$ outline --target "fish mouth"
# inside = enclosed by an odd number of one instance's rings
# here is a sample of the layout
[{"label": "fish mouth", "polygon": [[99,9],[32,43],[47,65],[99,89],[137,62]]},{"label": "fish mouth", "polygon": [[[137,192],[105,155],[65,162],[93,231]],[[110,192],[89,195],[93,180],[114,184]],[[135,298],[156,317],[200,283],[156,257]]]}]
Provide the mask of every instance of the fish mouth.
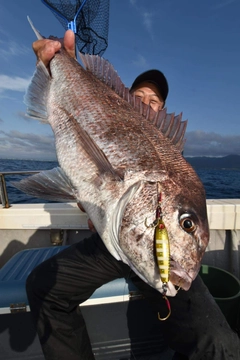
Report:
[{"label": "fish mouth", "polygon": [[191,287],[192,281],[193,281],[195,277],[190,276],[189,273],[185,272],[187,271],[181,267],[178,262],[177,262],[172,259],[170,261],[170,281],[176,286],[186,291]]}]

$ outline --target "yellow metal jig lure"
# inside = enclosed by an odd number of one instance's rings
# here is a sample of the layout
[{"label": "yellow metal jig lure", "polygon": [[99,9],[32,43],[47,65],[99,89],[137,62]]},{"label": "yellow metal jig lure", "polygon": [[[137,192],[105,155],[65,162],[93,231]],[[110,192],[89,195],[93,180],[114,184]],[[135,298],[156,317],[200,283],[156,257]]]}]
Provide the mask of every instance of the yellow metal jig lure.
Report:
[{"label": "yellow metal jig lure", "polygon": [[167,320],[171,314],[171,310],[170,303],[166,295],[167,289],[167,284],[169,280],[170,264],[170,248],[168,234],[167,230],[164,223],[162,219],[162,213],[160,204],[161,202],[161,192],[159,198],[159,202],[156,213],[157,226],[155,228],[155,246],[157,262],[160,274],[160,277],[163,284],[162,288],[163,290],[163,299],[165,299],[168,309],[168,313],[166,317],[161,318],[158,312],[158,319],[162,321]]},{"label": "yellow metal jig lure", "polygon": [[155,245],[157,261],[159,269],[161,281],[165,284],[167,284],[169,280],[170,257],[170,252],[168,234],[164,224],[161,218],[158,219],[158,224],[155,229]]},{"label": "yellow metal jig lure", "polygon": [[170,248],[168,234],[167,230],[164,223],[162,219],[161,200],[161,192],[158,192],[158,204],[156,212],[156,219],[151,225],[147,225],[146,220],[144,224],[148,227],[155,227],[155,245],[156,257],[162,283],[162,290],[163,298],[166,302],[168,310],[169,311],[166,317],[161,318],[158,312],[158,319],[162,321],[167,320],[171,314],[171,308],[170,303],[166,295],[167,291],[167,284],[169,280],[170,266]]}]

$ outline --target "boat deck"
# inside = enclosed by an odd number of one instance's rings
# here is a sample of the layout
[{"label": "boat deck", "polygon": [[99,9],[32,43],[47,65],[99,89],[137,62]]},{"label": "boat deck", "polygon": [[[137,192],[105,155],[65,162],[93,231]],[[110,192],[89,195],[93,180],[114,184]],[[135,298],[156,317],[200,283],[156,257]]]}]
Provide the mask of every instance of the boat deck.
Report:
[{"label": "boat deck", "polygon": [[[86,321],[96,360],[126,360],[130,359],[145,360],[163,359],[170,360],[173,353],[164,343],[162,331],[157,318],[134,285],[124,279],[117,279],[97,289],[91,297],[80,306]],[[41,248],[24,250],[14,255],[0,271],[0,316],[0,346],[1,354],[4,354],[4,360],[17,359],[29,359],[33,360],[44,359],[42,354],[40,345],[33,326],[25,288],[26,278],[33,268],[45,260],[63,250],[68,246]]]}]

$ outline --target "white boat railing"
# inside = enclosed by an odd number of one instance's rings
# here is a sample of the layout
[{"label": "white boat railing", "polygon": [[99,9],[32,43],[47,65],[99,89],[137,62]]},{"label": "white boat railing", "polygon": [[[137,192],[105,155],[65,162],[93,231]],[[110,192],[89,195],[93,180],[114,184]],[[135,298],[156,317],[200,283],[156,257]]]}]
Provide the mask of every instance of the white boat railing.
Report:
[{"label": "white boat railing", "polygon": [[7,187],[6,185],[5,176],[12,175],[30,175],[41,172],[39,171],[14,171],[8,172],[8,171],[6,172],[0,172],[0,202],[4,208],[9,208],[10,206],[8,195]]},{"label": "white boat railing", "polygon": [[[70,244],[88,235],[88,218],[86,214],[80,211],[75,203],[67,203],[9,204],[8,195],[6,189],[5,176],[19,174],[19,172],[1,172],[0,175],[1,182],[0,187],[2,195],[2,208],[0,205],[0,229],[1,233],[0,248],[0,267],[18,250],[25,248],[43,246],[48,246],[56,243],[51,239],[57,234],[61,239],[68,239],[61,242],[63,243]],[[231,272],[240,278],[240,199],[207,199],[207,210],[210,232],[210,241],[204,259],[204,263],[211,265],[220,267]],[[38,173],[40,171],[22,171],[23,175]]]}]

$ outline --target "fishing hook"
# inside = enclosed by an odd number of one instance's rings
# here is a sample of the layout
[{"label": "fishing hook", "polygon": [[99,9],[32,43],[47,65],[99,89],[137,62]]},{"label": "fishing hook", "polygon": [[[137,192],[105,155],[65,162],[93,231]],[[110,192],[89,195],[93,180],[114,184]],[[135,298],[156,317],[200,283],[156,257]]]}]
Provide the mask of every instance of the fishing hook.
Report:
[{"label": "fishing hook", "polygon": [[167,295],[163,295],[163,298],[166,302],[169,313],[168,314],[166,317],[161,318],[159,311],[158,314],[158,318],[160,321],[164,321],[168,319],[170,317],[171,313],[171,308],[170,303],[167,297],[165,296]]},{"label": "fishing hook", "polygon": [[147,223],[147,218],[146,218],[144,223],[147,228],[156,228],[159,224],[160,219],[156,219],[154,222],[149,225]]}]

